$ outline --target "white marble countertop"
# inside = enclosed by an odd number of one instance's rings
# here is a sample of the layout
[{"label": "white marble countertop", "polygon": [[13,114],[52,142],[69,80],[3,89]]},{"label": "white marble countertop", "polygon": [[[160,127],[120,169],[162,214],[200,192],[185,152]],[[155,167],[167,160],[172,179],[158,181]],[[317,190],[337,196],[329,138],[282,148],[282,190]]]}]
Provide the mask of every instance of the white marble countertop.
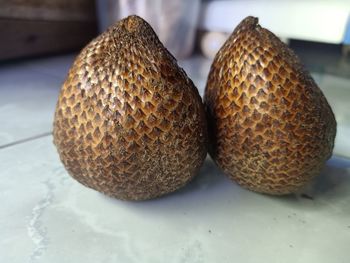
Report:
[{"label": "white marble countertop", "polygon": [[[73,56],[64,56],[20,63],[0,67],[0,119],[2,124],[0,130],[0,196],[2,203],[0,214],[0,262],[46,262],[189,262],[193,263],[216,262],[241,262],[332,263],[348,263],[350,256],[350,158],[349,137],[350,115],[347,111],[350,95],[349,80],[314,74],[333,107],[338,121],[338,131],[335,154],[320,175],[302,195],[275,197],[258,194],[242,189],[224,176],[208,158],[195,180],[181,190],[162,198],[141,202],[128,202],[116,200],[84,187],[69,177],[61,163],[52,142],[51,131],[53,112],[59,88]],[[202,93],[209,62],[200,58],[181,62]]]}]

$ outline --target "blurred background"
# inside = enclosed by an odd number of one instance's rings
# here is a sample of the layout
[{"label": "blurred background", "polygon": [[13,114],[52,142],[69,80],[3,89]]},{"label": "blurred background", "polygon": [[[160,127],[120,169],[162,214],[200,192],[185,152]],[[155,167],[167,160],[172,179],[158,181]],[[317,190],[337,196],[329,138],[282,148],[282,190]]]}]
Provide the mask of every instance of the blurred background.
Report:
[{"label": "blurred background", "polygon": [[202,95],[211,62],[215,54],[235,27],[244,17],[251,15],[259,17],[260,24],[276,34],[296,52],[322,89],[333,108],[338,122],[338,130],[335,154],[350,157],[350,80],[350,1],[345,0],[323,1],[297,1],[257,0],[236,1],[220,0],[206,1],[194,0],[190,1],[142,0],[25,0],[0,1],[0,119],[2,123],[0,131],[0,148],[42,136],[47,136],[51,133],[53,113],[59,90],[69,68],[76,55],[89,41],[116,21],[131,14],[138,14],[150,23],[166,47],[171,51],[194,82]]}]

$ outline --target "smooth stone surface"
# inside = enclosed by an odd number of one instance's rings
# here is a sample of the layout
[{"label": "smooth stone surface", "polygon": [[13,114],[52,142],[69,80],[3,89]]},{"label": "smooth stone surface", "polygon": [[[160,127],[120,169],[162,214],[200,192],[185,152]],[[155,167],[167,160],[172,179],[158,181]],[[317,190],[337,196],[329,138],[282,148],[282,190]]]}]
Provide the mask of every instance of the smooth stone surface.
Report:
[{"label": "smooth stone surface", "polygon": [[206,160],[197,178],[186,187],[179,191],[159,199],[141,202],[129,202],[112,199],[81,185],[70,177],[64,169],[53,146],[51,135],[43,138],[20,144],[0,150],[0,196],[3,201],[0,211],[0,248],[1,262],[43,262],[47,263],[64,262],[192,262],[264,262],[268,263],[279,262],[291,263],[302,262],[348,262],[349,256],[350,224],[350,160],[336,157],[330,160],[320,176],[309,186],[304,195],[294,195],[283,197],[275,197],[257,194],[243,189],[230,181],[220,172],[210,160]]},{"label": "smooth stone surface", "polygon": [[54,109],[61,83],[59,80],[43,74],[30,71],[26,66],[12,66],[0,69],[0,83],[1,87],[0,106],[0,118],[1,122],[0,137],[0,146],[2,146],[20,140],[40,134],[48,132],[52,130],[52,124]]},{"label": "smooth stone surface", "polygon": [[0,118],[1,122],[0,139],[0,147],[8,145],[19,141],[49,133],[52,131],[52,126],[54,111],[60,89],[66,75],[75,55],[65,55],[56,57],[31,60],[21,62],[4,64],[0,68],[0,83],[1,87],[0,106]]},{"label": "smooth stone surface", "polygon": [[66,78],[66,76],[78,53],[69,53],[71,54],[52,56],[54,57],[46,57],[33,60],[25,61],[23,64],[29,67],[31,71],[35,71],[43,74],[55,77],[62,81]]},{"label": "smooth stone surface", "polygon": [[[350,238],[350,160],[334,157],[330,160],[320,176],[302,194],[278,198],[256,194],[241,188],[227,179],[210,160],[206,161],[198,177],[184,189],[159,199],[142,202],[125,202],[110,198],[82,186],[69,176],[60,162],[50,136],[10,146],[28,138],[39,137],[51,132],[54,110],[60,87],[75,55],[67,55],[0,66],[0,197],[3,201],[0,211],[0,262],[195,262],[282,262],[348,262],[348,245]],[[334,111],[338,122],[335,153],[350,157],[350,124],[349,103],[350,95],[349,80],[329,75],[315,73],[313,76],[324,92]],[[210,61],[199,56],[179,62],[203,95]]]},{"label": "smooth stone surface", "polygon": [[0,94],[0,119],[1,123],[0,136],[0,147],[33,137],[40,136],[51,132],[55,107],[60,89],[66,75],[75,55],[65,55],[56,57],[31,60],[17,63],[5,64],[0,67],[0,83],[1,87]]}]

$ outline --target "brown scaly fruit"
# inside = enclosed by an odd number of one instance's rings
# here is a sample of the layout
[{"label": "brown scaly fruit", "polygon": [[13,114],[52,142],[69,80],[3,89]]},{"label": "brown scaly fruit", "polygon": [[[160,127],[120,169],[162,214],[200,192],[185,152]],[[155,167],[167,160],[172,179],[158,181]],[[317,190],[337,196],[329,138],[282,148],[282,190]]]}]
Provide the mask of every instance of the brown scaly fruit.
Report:
[{"label": "brown scaly fruit", "polygon": [[68,74],[61,91],[56,109],[54,123],[54,142],[63,163],[71,176],[86,186],[114,197],[126,200],[141,200],[153,198],[174,191],[183,186],[192,179],[199,169],[207,154],[207,128],[203,104],[196,88],[181,68],[177,65],[177,61],[164,47],[149,24],[138,16],[131,16],[118,22],[86,46],[76,59]]},{"label": "brown scaly fruit", "polygon": [[332,111],[324,95],[294,53],[272,33],[258,24],[258,19],[253,17],[246,17],[237,27],[216,55],[209,74],[204,99],[208,117],[211,144],[209,148],[210,155],[229,177],[244,187],[257,192],[280,195],[295,192],[301,188],[320,172],[325,162],[332,154],[336,132],[336,122]]}]

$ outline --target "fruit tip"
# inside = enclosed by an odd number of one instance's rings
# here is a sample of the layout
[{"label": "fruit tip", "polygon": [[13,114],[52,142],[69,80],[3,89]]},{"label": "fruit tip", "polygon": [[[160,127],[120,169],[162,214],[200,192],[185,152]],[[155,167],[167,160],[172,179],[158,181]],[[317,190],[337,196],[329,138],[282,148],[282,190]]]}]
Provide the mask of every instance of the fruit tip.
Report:
[{"label": "fruit tip", "polygon": [[130,15],[124,19],[124,25],[127,31],[131,32],[135,32],[140,26],[146,23],[146,21],[140,17],[136,15]]},{"label": "fruit tip", "polygon": [[236,28],[235,31],[237,32],[243,30],[249,30],[254,29],[258,27],[259,27],[259,21],[258,17],[250,16],[248,16],[242,20]]},{"label": "fruit tip", "polygon": [[252,16],[248,16],[244,19],[243,19],[242,23],[246,24],[247,26],[251,26],[256,27],[259,23],[259,18],[257,17]]}]

